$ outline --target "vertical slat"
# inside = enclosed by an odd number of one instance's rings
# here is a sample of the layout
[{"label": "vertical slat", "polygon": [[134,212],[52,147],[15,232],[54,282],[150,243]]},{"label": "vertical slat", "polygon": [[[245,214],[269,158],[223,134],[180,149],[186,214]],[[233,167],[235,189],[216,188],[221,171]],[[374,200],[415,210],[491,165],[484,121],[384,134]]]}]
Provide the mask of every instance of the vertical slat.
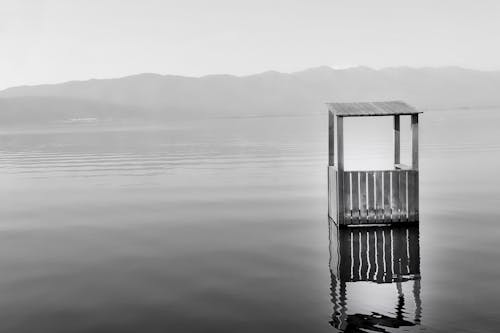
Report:
[{"label": "vertical slat", "polygon": [[384,228],[384,258],[385,264],[384,273],[385,271],[384,280],[386,282],[391,282],[393,273],[392,266],[393,262],[392,255],[392,242],[391,233],[389,228]]},{"label": "vertical slat", "polygon": [[386,221],[390,221],[391,217],[391,210],[390,183],[390,171],[384,171],[383,174],[383,194],[384,216],[384,220]]},{"label": "vertical slat", "polygon": [[419,175],[418,171],[412,170],[409,173],[409,193],[408,204],[410,212],[411,212],[410,221],[418,221],[419,217],[419,184],[418,175]]},{"label": "vertical slat", "polygon": [[394,228],[390,230],[393,238],[392,248],[393,252],[393,258],[392,258],[394,270],[394,275],[397,276],[401,275],[400,266],[400,261],[402,253],[400,235],[399,230],[401,230],[401,228]]},{"label": "vertical slat", "polygon": [[411,147],[412,165],[412,169],[414,170],[418,170],[419,166],[419,162],[418,141],[418,114],[413,114],[415,115],[411,115]]},{"label": "vertical slat", "polygon": [[360,241],[359,233],[361,233],[357,230],[352,231],[352,250],[353,248],[352,255],[353,268],[352,271],[352,280],[355,281],[359,281],[360,279],[359,273],[360,267],[360,248],[359,239]]},{"label": "vertical slat", "polygon": [[360,202],[359,200],[360,218],[360,223],[366,223],[368,214],[367,213],[367,187],[366,172],[362,171],[364,172],[359,172],[359,194]]},{"label": "vertical slat", "polygon": [[414,189],[414,193],[415,197],[414,196],[415,206],[415,217],[416,221],[419,221],[419,172],[417,171],[415,171],[414,179],[415,179]]},{"label": "vertical slat", "polygon": [[361,232],[360,230],[360,249],[361,261],[360,259],[361,265],[361,271],[360,275],[362,281],[367,279],[368,269],[369,264],[368,261],[368,248],[367,244],[368,236],[366,230],[362,230]]},{"label": "vertical slat", "polygon": [[375,172],[375,187],[376,213],[376,217],[377,221],[379,221],[383,220],[384,210],[382,203],[383,202],[382,181],[382,174],[384,174],[380,171],[376,171],[378,172]]},{"label": "vertical slat", "polygon": [[406,182],[407,174],[407,170],[401,170],[398,172],[399,176],[399,194],[400,216],[400,221],[403,222],[407,221],[407,197],[406,199],[407,193],[407,185],[406,187],[407,181]]},{"label": "vertical slat", "polygon": [[419,242],[419,230],[418,226],[412,226],[408,229],[409,233],[408,237],[409,259],[410,274],[420,274],[420,265]]},{"label": "vertical slat", "polygon": [[401,228],[401,233],[402,243],[401,248],[402,246],[402,252],[401,263],[403,271],[402,272],[404,275],[409,274],[409,258],[408,237],[408,229],[406,228]]},{"label": "vertical slat", "polygon": [[351,190],[352,196],[351,194],[352,212],[352,223],[355,224],[359,224],[359,189],[358,176],[358,172],[352,170],[351,175]]},{"label": "vertical slat", "polygon": [[408,219],[411,223],[412,222],[416,221],[415,204],[415,175],[416,171],[412,170],[408,170],[408,199],[407,203],[408,215]]},{"label": "vertical slat", "polygon": [[394,119],[394,134],[393,138],[394,148],[394,164],[400,164],[400,116],[395,114]]},{"label": "vertical slat", "polygon": [[368,279],[374,281],[375,279],[375,273],[377,265],[377,263],[375,253],[376,244],[375,241],[375,235],[376,229],[375,229],[368,231],[368,244],[369,260],[369,264],[370,268],[368,274]]},{"label": "vertical slat", "polygon": [[394,266],[396,270],[395,273],[397,275],[403,275],[407,274],[407,268],[408,260],[407,255],[406,232],[406,228],[392,228],[393,238],[393,256]]},{"label": "vertical slat", "polygon": [[368,221],[372,223],[375,221],[375,214],[376,210],[375,199],[375,181],[374,176],[375,178],[374,172],[367,172],[368,190],[368,195],[367,199],[368,199],[367,203]]},{"label": "vertical slat", "polygon": [[351,205],[351,173],[349,172],[344,172],[343,182],[344,184],[344,194],[343,192],[344,208],[343,213],[344,219],[344,223],[347,224],[351,223],[352,218]]},{"label": "vertical slat", "polygon": [[385,269],[384,262],[384,244],[383,233],[382,229],[377,229],[376,232],[376,243],[377,241],[376,248],[377,265],[376,272],[376,280],[379,284],[383,282]]},{"label": "vertical slat", "polygon": [[392,201],[391,205],[392,211],[392,221],[394,222],[398,222],[399,220],[399,211],[400,207],[399,198],[399,171],[391,171],[391,175],[392,197]]}]

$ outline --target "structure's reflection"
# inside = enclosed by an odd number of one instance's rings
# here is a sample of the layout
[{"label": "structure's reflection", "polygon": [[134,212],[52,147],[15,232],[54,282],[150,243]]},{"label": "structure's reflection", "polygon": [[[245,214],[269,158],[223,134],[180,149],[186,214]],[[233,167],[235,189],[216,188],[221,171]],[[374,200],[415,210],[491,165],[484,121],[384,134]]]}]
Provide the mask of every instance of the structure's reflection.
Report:
[{"label": "structure's reflection", "polygon": [[[331,324],[336,328],[346,332],[365,332],[369,331],[386,332],[385,328],[395,328],[419,325],[421,321],[422,309],[420,294],[420,275],[419,234],[418,225],[412,225],[392,227],[388,226],[345,228],[339,228],[331,219],[329,224],[330,234],[330,256],[331,290],[333,309]],[[351,299],[351,293],[355,293],[358,286],[357,296],[361,295],[361,301]]]}]

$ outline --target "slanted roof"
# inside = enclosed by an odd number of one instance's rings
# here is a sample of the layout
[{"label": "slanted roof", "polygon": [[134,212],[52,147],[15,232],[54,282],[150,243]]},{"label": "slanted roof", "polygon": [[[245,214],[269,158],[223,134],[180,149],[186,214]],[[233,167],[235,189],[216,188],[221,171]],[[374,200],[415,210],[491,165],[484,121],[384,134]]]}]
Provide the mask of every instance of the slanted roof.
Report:
[{"label": "slanted roof", "polygon": [[409,115],[422,113],[411,106],[401,101],[387,101],[385,102],[372,102],[350,103],[327,103],[329,110],[333,112],[338,116],[345,117],[368,116],[380,116],[403,115]]}]

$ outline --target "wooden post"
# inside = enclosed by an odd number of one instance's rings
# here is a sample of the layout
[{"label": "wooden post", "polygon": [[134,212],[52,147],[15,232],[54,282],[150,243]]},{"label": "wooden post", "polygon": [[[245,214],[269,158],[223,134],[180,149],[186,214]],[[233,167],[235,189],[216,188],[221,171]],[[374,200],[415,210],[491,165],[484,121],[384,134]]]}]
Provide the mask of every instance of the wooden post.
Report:
[{"label": "wooden post", "polygon": [[339,298],[340,302],[339,303],[340,307],[339,316],[339,323],[337,328],[342,331],[344,331],[348,325],[347,320],[347,295],[346,282],[341,280],[340,283],[339,294]]},{"label": "wooden post", "polygon": [[412,165],[411,165],[413,170],[418,170],[418,164],[419,166],[418,157],[418,114],[412,114],[411,117],[411,147]]},{"label": "wooden post", "polygon": [[337,163],[338,171],[343,172],[344,170],[344,154],[343,133],[343,117],[337,116]]},{"label": "wooden post", "polygon": [[343,117],[336,116],[337,130],[337,177],[338,175],[337,181],[338,193],[337,191],[338,198],[337,217],[339,225],[343,223],[345,210],[344,205],[344,195],[343,197],[344,189],[344,156],[343,133]]},{"label": "wooden post", "polygon": [[393,137],[394,145],[394,163],[395,165],[400,164],[400,116],[395,114],[394,119],[394,139]]},{"label": "wooden post", "polygon": [[331,111],[329,111],[329,166],[333,166],[335,164],[334,153],[334,148],[335,140],[334,138],[335,134],[334,127],[334,113]]},{"label": "wooden post", "polygon": [[413,282],[414,284],[413,289],[413,293],[415,305],[416,306],[415,310],[415,314],[414,321],[417,325],[421,323],[422,311],[422,301],[420,296],[421,292],[420,277],[419,275],[417,279],[416,277]]}]

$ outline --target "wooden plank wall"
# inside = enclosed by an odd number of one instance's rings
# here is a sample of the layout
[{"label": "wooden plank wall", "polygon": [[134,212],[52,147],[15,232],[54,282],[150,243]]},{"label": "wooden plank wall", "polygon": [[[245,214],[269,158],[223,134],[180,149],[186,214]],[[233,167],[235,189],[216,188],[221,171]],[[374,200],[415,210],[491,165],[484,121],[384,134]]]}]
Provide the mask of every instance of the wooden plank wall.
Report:
[{"label": "wooden plank wall", "polygon": [[344,204],[343,211],[339,215],[339,223],[347,225],[402,222],[411,222],[418,221],[418,171],[412,170],[393,170],[389,171],[344,171],[343,175],[343,200]]}]

